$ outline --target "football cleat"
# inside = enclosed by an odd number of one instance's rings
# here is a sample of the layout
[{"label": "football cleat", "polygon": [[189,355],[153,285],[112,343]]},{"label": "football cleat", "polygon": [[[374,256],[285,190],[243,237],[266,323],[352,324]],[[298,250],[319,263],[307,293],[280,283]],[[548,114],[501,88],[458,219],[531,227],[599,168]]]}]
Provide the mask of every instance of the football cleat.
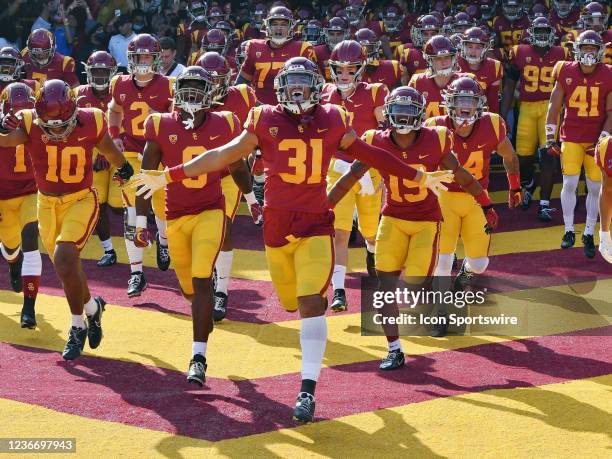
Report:
[{"label": "football cleat", "polygon": [[366,264],[368,275],[371,277],[377,277],[376,269],[375,264],[375,253],[371,252],[366,249]]},{"label": "football cleat", "polygon": [[347,299],[346,298],[345,289],[335,289],[334,292],[331,308],[332,312],[339,312],[346,311],[348,307]]},{"label": "football cleat", "polygon": [[454,284],[454,289],[457,291],[462,291],[467,289],[475,275],[472,271],[467,270],[466,265],[466,260],[464,259],[461,267],[455,279]]},{"label": "football cleat", "polygon": [[159,232],[156,236],[157,254],[157,264],[158,268],[162,271],[167,271],[170,265],[170,259],[169,250],[167,246],[160,245]]},{"label": "football cleat", "polygon": [[72,360],[78,357],[82,352],[84,348],[85,342],[87,338],[88,332],[87,328],[79,328],[72,326],[69,331],[69,336],[62,354],[62,357],[66,360]]},{"label": "football cleat", "polygon": [[314,418],[315,405],[316,405],[314,396],[306,392],[300,392],[298,395],[295,406],[293,410],[293,419],[300,422],[304,423],[308,423],[313,422]]},{"label": "football cleat", "polygon": [[[440,315],[439,313],[437,323],[435,324],[430,333],[430,337],[435,337],[437,338],[446,336],[448,331],[448,317],[445,315]],[[441,319],[443,316],[447,319],[443,321]]]},{"label": "football cleat", "polygon": [[215,292],[214,297],[213,319],[215,322],[219,322],[223,320],[227,313],[228,299],[228,295],[222,292]]},{"label": "football cleat", "polygon": [[385,371],[393,370],[404,366],[405,360],[404,353],[400,350],[388,351],[388,355],[384,358],[379,366],[379,369]]},{"label": "football cleat", "polygon": [[11,287],[14,292],[18,293],[22,292],[23,287],[21,274],[22,268],[23,258],[23,254],[19,253],[18,257],[13,263],[9,263],[9,267],[10,281]]},{"label": "football cleat", "polygon": [[566,231],[562,239],[561,248],[563,249],[567,249],[573,247],[575,243],[575,233],[571,231]]},{"label": "football cleat", "polygon": [[583,234],[582,237],[582,241],[584,246],[583,249],[584,253],[587,258],[594,258],[596,253],[596,247],[595,249],[594,239],[593,235],[587,234]]},{"label": "football cleat", "polygon": [[36,322],[34,305],[33,301],[26,298],[23,305],[20,318],[20,322],[21,328],[35,329],[37,324]]},{"label": "football cleat", "polygon": [[530,206],[533,199],[533,195],[531,191],[527,189],[525,189],[523,196],[523,198],[520,205],[521,210],[525,211],[529,209]]},{"label": "football cleat", "polygon": [[92,349],[96,349],[99,345],[103,337],[103,333],[101,325],[101,318],[103,313],[105,309],[106,302],[99,296],[94,298],[94,299],[98,306],[98,309],[94,315],[90,316],[86,316],[87,318],[88,327],[87,334],[89,342],[89,347]]},{"label": "football cleat", "polygon": [[144,290],[148,287],[146,280],[142,271],[137,271],[131,273],[130,279],[128,283],[128,287],[127,294],[129,298],[140,296]]},{"label": "football cleat", "polygon": [[552,212],[556,211],[556,209],[545,205],[540,205],[537,216],[538,219],[543,222],[551,222],[552,220]]},{"label": "football cleat", "polygon": [[108,267],[116,264],[117,262],[117,257],[116,253],[114,249],[110,250],[105,252],[104,254],[97,263],[98,268],[99,267]]},{"label": "football cleat", "polygon": [[205,374],[207,367],[206,358],[200,354],[195,354],[191,360],[189,364],[187,379],[188,383],[196,384],[202,387],[205,382]]}]

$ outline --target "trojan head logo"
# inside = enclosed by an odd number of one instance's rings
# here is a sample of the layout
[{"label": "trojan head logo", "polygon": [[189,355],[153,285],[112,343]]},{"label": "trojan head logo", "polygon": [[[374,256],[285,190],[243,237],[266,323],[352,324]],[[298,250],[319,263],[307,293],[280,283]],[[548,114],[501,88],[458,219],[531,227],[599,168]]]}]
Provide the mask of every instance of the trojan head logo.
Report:
[{"label": "trojan head logo", "polygon": [[171,144],[175,144],[177,142],[178,138],[179,137],[175,134],[171,134],[173,135],[169,135],[168,138]]},{"label": "trojan head logo", "polygon": [[298,130],[301,134],[302,133],[304,132],[304,128],[303,125],[299,124],[301,125],[298,125]]},{"label": "trojan head logo", "polygon": [[126,98],[126,94],[120,94],[119,97],[120,101],[123,102],[124,102]]},{"label": "trojan head logo", "polygon": [[272,137],[276,137],[278,133],[278,127],[270,127],[269,130],[269,132]]},{"label": "trojan head logo", "polygon": [[46,144],[47,143],[49,142],[49,139],[47,135],[45,134],[44,133],[41,137],[41,141]]},{"label": "trojan head logo", "polygon": [[262,53],[259,51],[258,51],[255,53],[256,57],[256,58],[260,58]]}]

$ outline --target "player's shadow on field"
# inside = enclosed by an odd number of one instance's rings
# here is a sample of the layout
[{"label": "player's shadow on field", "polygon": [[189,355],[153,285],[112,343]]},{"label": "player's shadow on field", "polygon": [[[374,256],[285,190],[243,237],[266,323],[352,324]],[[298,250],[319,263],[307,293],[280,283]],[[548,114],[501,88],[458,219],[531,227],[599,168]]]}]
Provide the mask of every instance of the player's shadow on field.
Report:
[{"label": "player's shadow on field", "polygon": [[[31,347],[35,353],[38,348],[50,348],[60,351],[63,349],[67,336],[68,329],[64,330],[60,330],[53,327],[45,318],[44,307],[38,306],[36,315],[37,323],[37,328],[33,330],[25,329],[20,329],[20,312],[18,311],[9,315],[0,312],[0,330],[8,330],[13,329],[19,334],[20,344]],[[2,336],[3,332],[0,332],[0,336]]]}]

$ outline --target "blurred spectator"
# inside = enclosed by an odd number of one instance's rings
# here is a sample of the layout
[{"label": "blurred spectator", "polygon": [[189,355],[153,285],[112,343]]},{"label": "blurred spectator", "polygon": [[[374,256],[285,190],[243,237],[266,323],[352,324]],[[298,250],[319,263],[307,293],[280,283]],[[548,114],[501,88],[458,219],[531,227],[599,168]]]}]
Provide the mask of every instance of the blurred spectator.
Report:
[{"label": "blurred spectator", "polygon": [[70,20],[65,12],[63,5],[60,3],[58,8],[52,18],[53,23],[50,30],[52,31],[55,37],[55,46],[57,51],[64,56],[72,56],[72,44],[74,36],[76,21],[75,17],[72,14]]},{"label": "blurred spectator", "polygon": [[185,67],[176,61],[176,41],[170,37],[163,37],[160,39],[161,55],[161,66],[160,73],[165,76],[176,77],[182,72]]},{"label": "blurred spectator", "polygon": [[42,29],[51,30],[52,26],[51,22],[55,14],[57,13],[59,5],[59,0],[47,0],[43,2],[42,9],[39,16],[36,19],[32,25],[31,30],[42,28]]},{"label": "blurred spectator", "polygon": [[121,71],[126,71],[128,63],[127,56],[127,48],[130,40],[136,36],[133,30],[131,18],[127,15],[122,15],[115,21],[115,25],[119,33],[111,37],[108,47],[109,52],[116,60]]},{"label": "blurred spectator", "polygon": [[[120,15],[123,16],[128,14],[132,12],[133,6],[133,2],[130,0],[99,0],[100,5],[97,18],[96,18],[99,23],[105,25],[115,17]],[[119,14],[117,14],[117,10],[119,10]]]},{"label": "blurred spectator", "polygon": [[132,14],[132,28],[136,34],[145,33],[150,33],[150,30],[148,26],[144,11],[140,9],[135,9]]}]

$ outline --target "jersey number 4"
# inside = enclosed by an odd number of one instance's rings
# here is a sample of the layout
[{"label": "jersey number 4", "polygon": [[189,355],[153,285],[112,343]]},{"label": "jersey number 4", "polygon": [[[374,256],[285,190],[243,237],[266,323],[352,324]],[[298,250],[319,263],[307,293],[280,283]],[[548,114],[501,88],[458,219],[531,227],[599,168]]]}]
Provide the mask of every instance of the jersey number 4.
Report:
[{"label": "jersey number 4", "polygon": [[577,86],[572,93],[569,99],[568,104],[569,107],[577,109],[577,116],[582,117],[595,117],[599,116],[598,104],[599,92],[599,87],[593,86],[588,88],[590,96],[590,104],[587,95],[587,86]]}]

